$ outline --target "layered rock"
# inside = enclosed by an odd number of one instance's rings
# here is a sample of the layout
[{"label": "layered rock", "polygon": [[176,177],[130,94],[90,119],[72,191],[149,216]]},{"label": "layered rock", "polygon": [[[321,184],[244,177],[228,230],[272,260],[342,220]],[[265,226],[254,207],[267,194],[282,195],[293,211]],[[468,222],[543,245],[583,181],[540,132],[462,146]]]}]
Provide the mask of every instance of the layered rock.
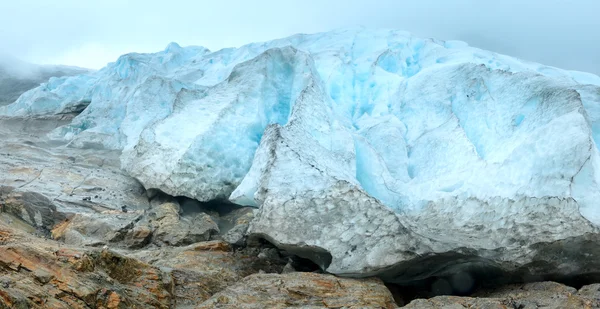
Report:
[{"label": "layered rock", "polygon": [[0,247],[0,271],[2,279],[0,306],[8,308],[87,308],[91,307],[108,308],[170,308],[173,302],[167,283],[171,280],[169,274],[144,263],[107,251],[89,251],[71,247],[61,246],[54,242],[38,240],[17,233],[9,236]]},{"label": "layered rock", "polygon": [[291,273],[280,275],[285,263],[274,248],[247,248],[236,251],[224,241],[206,241],[180,247],[153,247],[140,250],[121,250],[85,248],[36,237],[26,230],[1,220],[0,225],[0,308],[241,308],[288,307],[292,305],[305,307],[328,308],[343,306],[350,308],[395,308],[394,303],[390,293],[379,279],[364,280],[342,279],[329,275],[313,273]]}]

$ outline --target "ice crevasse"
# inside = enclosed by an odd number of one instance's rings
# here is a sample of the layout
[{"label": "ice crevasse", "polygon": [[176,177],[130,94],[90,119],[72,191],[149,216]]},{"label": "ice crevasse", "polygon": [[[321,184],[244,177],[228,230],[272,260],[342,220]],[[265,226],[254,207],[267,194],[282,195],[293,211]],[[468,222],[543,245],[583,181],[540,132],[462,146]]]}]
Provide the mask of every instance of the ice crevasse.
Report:
[{"label": "ice crevasse", "polygon": [[[22,95],[16,102],[0,109],[0,116],[32,117],[66,113],[86,107],[72,122],[51,132],[49,137],[68,141],[70,146],[120,149],[122,168],[148,188],[155,188],[175,196],[185,196],[202,201],[221,199],[260,208],[249,232],[264,236],[279,246],[307,255],[333,274],[368,275],[410,264],[423,255],[448,252],[477,257],[505,270],[515,269],[541,258],[535,246],[596,233],[600,222],[600,158],[597,150],[600,136],[600,77],[582,72],[566,71],[478,49],[461,42],[417,38],[403,31],[359,29],[301,35],[212,52],[202,47],[181,47],[172,42],[164,51],[152,54],[127,54],[98,71],[84,75],[54,79]],[[394,276],[400,281],[433,275],[425,269],[409,274],[397,271]]]}]

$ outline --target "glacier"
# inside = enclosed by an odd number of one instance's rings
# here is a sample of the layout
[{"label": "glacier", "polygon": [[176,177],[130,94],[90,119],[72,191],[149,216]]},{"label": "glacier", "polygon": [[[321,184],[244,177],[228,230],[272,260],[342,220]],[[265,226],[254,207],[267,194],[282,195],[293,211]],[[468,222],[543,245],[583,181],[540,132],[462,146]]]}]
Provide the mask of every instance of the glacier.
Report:
[{"label": "glacier", "polygon": [[[578,260],[556,264],[542,255],[539,246],[596,234],[600,225],[600,155],[600,77],[587,73],[563,70],[475,48],[463,42],[422,39],[403,31],[356,28],[309,35],[305,34],[213,52],[201,46],[181,47],[174,42],[156,54],[126,54],[101,70],[77,76],[56,78],[22,95],[15,103],[0,108],[0,117],[44,117],[81,111],[70,123],[51,132],[49,138],[68,142],[73,147],[121,150],[121,167],[147,189],[157,189],[174,196],[184,196],[201,201],[223,200],[259,208],[248,233],[266,238],[279,246],[312,259],[331,273],[351,275],[383,274],[393,268],[397,282],[435,275],[425,268],[412,273],[398,270],[423,266],[422,257],[439,253],[470,256],[508,272],[542,260],[546,266],[536,272],[572,272],[573,267],[584,269]],[[594,256],[599,250],[585,247]]]}]

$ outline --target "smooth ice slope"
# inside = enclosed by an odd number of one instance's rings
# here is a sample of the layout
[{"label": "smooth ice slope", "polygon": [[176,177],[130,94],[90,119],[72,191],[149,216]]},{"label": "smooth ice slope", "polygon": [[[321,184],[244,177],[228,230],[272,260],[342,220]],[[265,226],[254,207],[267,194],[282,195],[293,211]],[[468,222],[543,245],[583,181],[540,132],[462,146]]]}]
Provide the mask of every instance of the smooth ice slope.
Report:
[{"label": "smooth ice slope", "polygon": [[[297,35],[283,39],[213,52],[201,47],[182,48],[173,43],[157,54],[128,54],[96,73],[54,80],[24,94],[15,104],[0,108],[0,116],[43,116],[87,108],[69,125],[55,130],[50,137],[68,140],[71,146],[122,149],[122,167],[149,188],[156,188],[172,195],[183,195],[200,200],[227,199],[239,204],[262,207],[249,230],[291,250],[321,252],[309,256],[334,273],[371,274],[419,255],[471,248],[476,255],[497,262],[516,259],[510,268],[533,262],[535,253],[521,248],[540,243],[549,243],[594,232],[600,224],[600,159],[597,146],[600,138],[600,77],[591,74],[565,71],[474,48],[462,42],[421,39],[400,31],[353,29],[310,35]],[[319,254],[324,252],[332,255],[330,260]]]}]

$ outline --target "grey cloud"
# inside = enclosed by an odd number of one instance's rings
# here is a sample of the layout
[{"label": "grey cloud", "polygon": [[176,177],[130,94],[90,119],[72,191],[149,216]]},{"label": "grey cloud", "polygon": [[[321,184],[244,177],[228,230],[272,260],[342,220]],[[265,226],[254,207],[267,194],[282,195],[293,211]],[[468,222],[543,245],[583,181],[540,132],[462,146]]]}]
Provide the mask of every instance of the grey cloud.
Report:
[{"label": "grey cloud", "polygon": [[[474,46],[549,65],[600,74],[600,19],[596,16],[600,9],[600,0],[540,0],[520,1],[514,0],[492,1],[463,0],[445,1],[426,0],[414,1],[390,0],[317,0],[287,1],[263,0],[194,1],[134,0],[79,1],[73,0],[51,1],[39,0],[0,1],[0,49],[28,61],[39,62],[61,61],[71,65],[86,66],[98,66],[123,53],[133,51],[148,52],[160,50],[173,40],[183,45],[202,45],[214,49],[277,38],[301,32],[310,33],[360,25],[373,28],[395,28],[409,31],[419,36],[463,40]],[[85,54],[101,48],[98,54]]]}]

